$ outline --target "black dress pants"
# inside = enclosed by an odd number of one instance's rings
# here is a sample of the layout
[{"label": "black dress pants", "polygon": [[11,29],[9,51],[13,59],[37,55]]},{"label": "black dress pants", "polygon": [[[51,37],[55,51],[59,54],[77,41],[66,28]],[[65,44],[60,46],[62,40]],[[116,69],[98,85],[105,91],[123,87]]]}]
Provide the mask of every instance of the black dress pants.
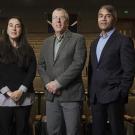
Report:
[{"label": "black dress pants", "polygon": [[91,109],[92,107],[92,131],[93,131],[92,135],[106,135],[107,129],[107,121],[109,121],[111,130],[109,135],[125,135],[124,128],[124,103],[118,100],[118,101],[113,102],[106,104],[102,104],[98,103],[92,104]]},{"label": "black dress pants", "polygon": [[31,106],[25,106],[23,107],[0,107],[0,135],[27,135],[29,134],[30,125],[29,122],[30,112]]}]

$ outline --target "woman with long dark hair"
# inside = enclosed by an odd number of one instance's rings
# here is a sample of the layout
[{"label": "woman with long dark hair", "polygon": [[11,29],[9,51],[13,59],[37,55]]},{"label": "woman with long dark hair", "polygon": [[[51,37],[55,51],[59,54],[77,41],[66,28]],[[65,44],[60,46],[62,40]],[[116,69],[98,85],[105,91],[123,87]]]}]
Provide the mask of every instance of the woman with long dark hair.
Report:
[{"label": "woman with long dark hair", "polygon": [[0,40],[0,135],[11,135],[12,126],[13,120],[15,124],[15,131],[14,131],[16,135],[28,135],[29,123],[29,119],[31,106],[33,102],[34,93],[33,86],[33,82],[36,72],[36,60],[35,55],[32,48],[29,44],[26,37],[25,30],[22,20],[18,17],[13,17],[8,20],[6,29],[5,29],[3,37]]}]

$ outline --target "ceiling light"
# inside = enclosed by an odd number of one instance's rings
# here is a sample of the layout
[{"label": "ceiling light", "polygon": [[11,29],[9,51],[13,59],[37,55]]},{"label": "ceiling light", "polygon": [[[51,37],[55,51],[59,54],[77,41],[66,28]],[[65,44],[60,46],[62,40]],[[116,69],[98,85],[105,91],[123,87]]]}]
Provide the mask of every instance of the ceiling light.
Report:
[{"label": "ceiling light", "polygon": [[130,11],[126,10],[125,9],[124,14],[128,14],[129,12]]}]

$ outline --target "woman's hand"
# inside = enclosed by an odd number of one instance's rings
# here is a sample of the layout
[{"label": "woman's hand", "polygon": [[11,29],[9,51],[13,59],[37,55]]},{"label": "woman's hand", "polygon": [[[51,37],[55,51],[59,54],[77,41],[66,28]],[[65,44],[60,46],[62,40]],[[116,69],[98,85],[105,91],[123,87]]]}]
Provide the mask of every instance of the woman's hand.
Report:
[{"label": "woman's hand", "polygon": [[23,92],[19,90],[15,90],[17,91],[12,92],[10,97],[15,101],[17,102],[21,97],[23,93]]}]

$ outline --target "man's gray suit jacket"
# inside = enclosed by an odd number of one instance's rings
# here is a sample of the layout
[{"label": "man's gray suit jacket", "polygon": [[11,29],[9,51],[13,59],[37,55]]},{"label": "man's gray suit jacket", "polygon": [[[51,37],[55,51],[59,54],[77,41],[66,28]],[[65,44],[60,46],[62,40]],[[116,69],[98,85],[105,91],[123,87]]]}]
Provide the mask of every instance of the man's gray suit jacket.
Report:
[{"label": "man's gray suit jacket", "polygon": [[84,90],[82,78],[82,70],[83,70],[86,58],[86,51],[85,40],[83,36],[79,34],[71,32],[69,30],[64,33],[64,38],[62,43],[59,49],[56,57],[54,61],[54,48],[55,36],[52,36],[46,39],[42,48],[41,49],[39,61],[38,70],[40,75],[43,80],[45,85],[51,81],[56,80],[61,84],[60,93],[60,95],[59,96],[48,92],[46,89],[46,92],[47,100],[52,101],[55,96],[57,96],[58,97],[60,101],[66,102],[79,101],[83,100],[83,96]]}]

